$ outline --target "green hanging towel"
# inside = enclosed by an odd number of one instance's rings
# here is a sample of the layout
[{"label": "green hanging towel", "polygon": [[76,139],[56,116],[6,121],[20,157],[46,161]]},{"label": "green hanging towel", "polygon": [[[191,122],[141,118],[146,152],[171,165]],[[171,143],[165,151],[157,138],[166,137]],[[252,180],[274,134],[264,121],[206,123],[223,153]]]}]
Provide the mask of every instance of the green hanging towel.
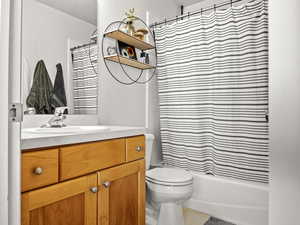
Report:
[{"label": "green hanging towel", "polygon": [[53,86],[47,70],[45,64],[43,60],[40,60],[37,64],[35,69],[32,87],[26,101],[28,109],[30,107],[36,108],[35,109],[37,114],[53,114],[56,107],[52,106],[51,101],[53,93]]},{"label": "green hanging towel", "polygon": [[52,104],[56,107],[62,107],[67,106],[67,102],[65,90],[63,74],[62,66],[59,62],[56,66],[57,70],[56,76],[54,84],[54,87],[52,99]]}]

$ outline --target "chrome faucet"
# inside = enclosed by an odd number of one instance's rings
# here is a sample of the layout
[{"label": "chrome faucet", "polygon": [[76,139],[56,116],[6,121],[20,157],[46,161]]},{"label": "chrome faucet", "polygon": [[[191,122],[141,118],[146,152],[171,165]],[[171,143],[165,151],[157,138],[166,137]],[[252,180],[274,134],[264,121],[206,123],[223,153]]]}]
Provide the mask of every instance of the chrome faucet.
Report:
[{"label": "chrome faucet", "polygon": [[29,109],[28,107],[25,111],[24,109],[24,115],[32,115],[36,114],[36,112],[35,108],[31,107]]},{"label": "chrome faucet", "polygon": [[45,128],[61,128],[66,126],[66,124],[64,122],[65,118],[66,120],[66,115],[64,115],[65,110],[69,109],[67,108],[69,107],[57,107],[56,109],[55,107],[55,112],[53,117],[45,124],[40,127]]}]

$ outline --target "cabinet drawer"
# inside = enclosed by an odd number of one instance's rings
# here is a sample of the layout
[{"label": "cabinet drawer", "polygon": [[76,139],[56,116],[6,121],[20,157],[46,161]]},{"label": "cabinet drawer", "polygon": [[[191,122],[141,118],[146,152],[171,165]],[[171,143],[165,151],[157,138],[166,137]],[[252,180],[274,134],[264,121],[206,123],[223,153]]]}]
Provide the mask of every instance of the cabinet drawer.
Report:
[{"label": "cabinet drawer", "polygon": [[76,145],[72,146],[62,147],[60,153],[60,180],[64,180],[79,176],[93,172],[102,169],[110,167],[121,164],[125,162],[125,139],[123,138],[121,139],[116,139],[105,141],[89,143]]},{"label": "cabinet drawer", "polygon": [[126,139],[126,160],[127,162],[132,161],[139,159],[141,159],[145,157],[145,136],[139,136],[135,137],[131,137]]},{"label": "cabinet drawer", "polygon": [[46,150],[35,152],[23,153],[22,156],[22,192],[34,189],[40,187],[52,184],[58,182],[58,149],[54,149],[52,150]]}]

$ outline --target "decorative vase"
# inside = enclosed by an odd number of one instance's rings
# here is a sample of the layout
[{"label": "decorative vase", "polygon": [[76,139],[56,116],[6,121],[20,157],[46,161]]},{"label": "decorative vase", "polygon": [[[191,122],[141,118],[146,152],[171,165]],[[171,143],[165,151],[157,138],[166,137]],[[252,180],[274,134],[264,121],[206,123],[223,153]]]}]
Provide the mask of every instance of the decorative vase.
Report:
[{"label": "decorative vase", "polygon": [[133,21],[128,21],[126,24],[125,29],[127,34],[131,35],[132,36],[133,36],[135,32],[135,28],[133,24]]}]

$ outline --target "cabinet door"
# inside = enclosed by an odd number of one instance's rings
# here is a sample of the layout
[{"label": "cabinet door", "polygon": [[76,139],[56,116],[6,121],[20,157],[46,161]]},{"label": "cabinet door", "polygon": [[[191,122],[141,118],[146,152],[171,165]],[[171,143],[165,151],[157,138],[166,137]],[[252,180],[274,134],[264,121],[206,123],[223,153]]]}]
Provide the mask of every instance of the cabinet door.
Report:
[{"label": "cabinet door", "polygon": [[44,188],[22,194],[22,225],[97,225],[97,174],[87,176],[83,177]]},{"label": "cabinet door", "polygon": [[98,173],[99,178],[98,181],[99,188],[98,203],[98,225],[145,225],[145,164],[144,159],[126,164],[102,171]]}]

